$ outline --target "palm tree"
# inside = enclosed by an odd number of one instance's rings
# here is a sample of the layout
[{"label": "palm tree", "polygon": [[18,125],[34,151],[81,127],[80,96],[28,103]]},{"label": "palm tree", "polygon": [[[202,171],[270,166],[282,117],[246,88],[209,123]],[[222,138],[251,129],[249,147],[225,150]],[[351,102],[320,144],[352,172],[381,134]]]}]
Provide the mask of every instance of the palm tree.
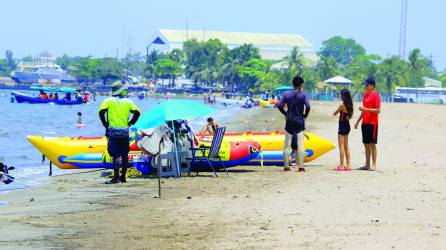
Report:
[{"label": "palm tree", "polygon": [[411,86],[418,87],[422,84],[422,79],[425,69],[426,68],[428,64],[428,60],[422,55],[420,49],[416,49],[412,50],[409,55],[409,64],[411,72]]},{"label": "palm tree", "polygon": [[288,65],[288,69],[286,70],[294,72],[297,74],[301,74],[304,68],[304,57],[302,53],[300,52],[298,47],[293,47],[292,51],[291,51],[290,55],[285,57],[285,61],[286,61]]}]

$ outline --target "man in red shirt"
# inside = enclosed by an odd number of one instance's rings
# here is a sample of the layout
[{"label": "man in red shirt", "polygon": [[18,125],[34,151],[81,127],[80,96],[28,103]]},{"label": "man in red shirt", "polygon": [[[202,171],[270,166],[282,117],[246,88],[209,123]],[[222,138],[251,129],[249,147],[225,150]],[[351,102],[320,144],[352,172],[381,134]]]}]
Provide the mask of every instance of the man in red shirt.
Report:
[{"label": "man in red shirt", "polygon": [[[379,93],[376,92],[375,89],[376,84],[374,78],[370,77],[364,81],[364,85],[366,89],[366,91],[363,97],[363,107],[359,107],[361,114],[357,121],[355,125],[355,129],[357,129],[359,123],[362,119],[362,124],[361,128],[362,132],[362,138],[365,148],[366,157],[366,161],[365,166],[359,169],[376,171],[377,151],[376,146],[377,142],[378,132],[378,115],[380,112],[380,98]],[[370,167],[370,157],[372,157],[372,164]]]}]

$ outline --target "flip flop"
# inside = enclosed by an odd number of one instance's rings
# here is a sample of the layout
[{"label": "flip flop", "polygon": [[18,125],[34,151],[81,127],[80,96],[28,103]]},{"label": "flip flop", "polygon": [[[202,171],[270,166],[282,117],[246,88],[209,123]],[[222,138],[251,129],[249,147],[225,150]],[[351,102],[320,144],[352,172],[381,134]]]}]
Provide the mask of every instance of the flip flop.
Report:
[{"label": "flip flop", "polygon": [[358,170],[368,170],[371,168],[367,166],[364,166],[357,169]]},{"label": "flip flop", "polygon": [[344,169],[344,171],[350,171],[353,169],[351,167],[345,166]]},{"label": "flip flop", "polygon": [[338,171],[344,171],[344,168],[340,166],[338,166],[333,170]]}]

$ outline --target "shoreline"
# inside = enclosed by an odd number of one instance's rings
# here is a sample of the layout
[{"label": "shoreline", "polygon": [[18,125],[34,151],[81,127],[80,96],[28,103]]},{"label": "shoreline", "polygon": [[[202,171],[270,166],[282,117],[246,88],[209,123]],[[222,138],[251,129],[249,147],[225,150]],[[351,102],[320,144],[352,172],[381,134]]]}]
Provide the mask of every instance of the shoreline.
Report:
[{"label": "shoreline", "polygon": [[[222,174],[216,179],[209,173],[203,173],[196,177],[162,179],[162,199],[154,198],[157,192],[157,179],[129,178],[128,183],[105,187],[100,172],[49,178],[46,186],[1,195],[0,199],[10,201],[10,205],[0,207],[0,232],[3,236],[0,243],[7,248],[42,248],[49,247],[90,249],[97,248],[120,249],[160,248],[167,249],[213,248],[222,249],[265,249],[278,248],[285,249],[308,248],[337,249],[341,248],[358,249],[394,248],[441,249],[446,243],[446,218],[443,213],[446,209],[446,167],[442,157],[446,142],[437,139],[446,135],[442,128],[446,127],[446,107],[430,105],[383,104],[379,135],[378,172],[361,171],[341,172],[332,171],[337,162],[337,149],[308,164],[307,173],[283,172],[279,167],[239,167],[230,169],[230,176]],[[239,132],[249,130],[283,130],[284,119],[276,109],[241,110],[232,116],[235,120],[218,122],[227,126],[228,131]],[[337,117],[331,117],[336,103],[312,102],[312,110],[307,121],[307,130],[336,143]],[[354,168],[362,163],[364,154],[360,139],[360,132],[352,129],[350,143]],[[437,116],[424,131],[419,130],[420,125],[431,119],[434,112]]]},{"label": "shoreline", "polygon": [[[99,169],[80,169],[64,170],[60,169],[56,166],[53,166],[53,176],[47,176],[47,173],[39,173],[35,175],[31,176],[26,176],[27,183],[17,183],[17,181],[21,181],[19,176],[14,183],[10,185],[17,186],[13,188],[9,188],[9,185],[5,186],[3,190],[0,190],[0,206],[6,206],[9,204],[1,204],[2,200],[2,195],[6,193],[19,191],[41,187],[47,185],[48,180],[57,176],[66,176],[74,174],[83,174],[86,172],[93,172],[102,171]],[[238,107],[234,106],[230,106],[226,108],[217,112],[216,117],[224,119],[228,119],[236,113],[243,112]],[[205,122],[201,119],[197,119],[190,122],[192,123]],[[40,166],[35,166],[32,164],[33,168],[43,168],[48,167],[41,164]],[[210,108],[220,104],[217,103],[216,105],[210,105]],[[38,165],[38,163],[34,164]]]}]

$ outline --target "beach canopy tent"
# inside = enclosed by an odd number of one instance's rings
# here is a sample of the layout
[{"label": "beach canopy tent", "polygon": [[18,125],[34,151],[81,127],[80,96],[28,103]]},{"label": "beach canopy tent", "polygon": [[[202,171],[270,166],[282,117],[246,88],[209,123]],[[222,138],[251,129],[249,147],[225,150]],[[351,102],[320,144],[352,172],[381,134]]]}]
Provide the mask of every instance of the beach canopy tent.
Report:
[{"label": "beach canopy tent", "polygon": [[277,95],[283,95],[284,92],[291,90],[293,90],[293,87],[291,86],[281,85],[283,86],[280,86],[272,90],[274,91],[271,91]]},{"label": "beach canopy tent", "polygon": [[293,90],[293,87],[289,86],[282,85],[282,86],[275,88],[274,91],[284,91]]},{"label": "beach canopy tent", "polygon": [[30,89],[33,90],[40,90],[50,92],[68,92],[72,93],[80,91],[76,89],[75,88],[63,87],[58,88],[54,87],[42,86],[31,86]]},{"label": "beach canopy tent", "polygon": [[333,86],[337,87],[340,86],[344,88],[350,88],[353,82],[349,79],[346,78],[342,76],[337,76],[333,77],[324,81],[324,83],[326,83]]}]

